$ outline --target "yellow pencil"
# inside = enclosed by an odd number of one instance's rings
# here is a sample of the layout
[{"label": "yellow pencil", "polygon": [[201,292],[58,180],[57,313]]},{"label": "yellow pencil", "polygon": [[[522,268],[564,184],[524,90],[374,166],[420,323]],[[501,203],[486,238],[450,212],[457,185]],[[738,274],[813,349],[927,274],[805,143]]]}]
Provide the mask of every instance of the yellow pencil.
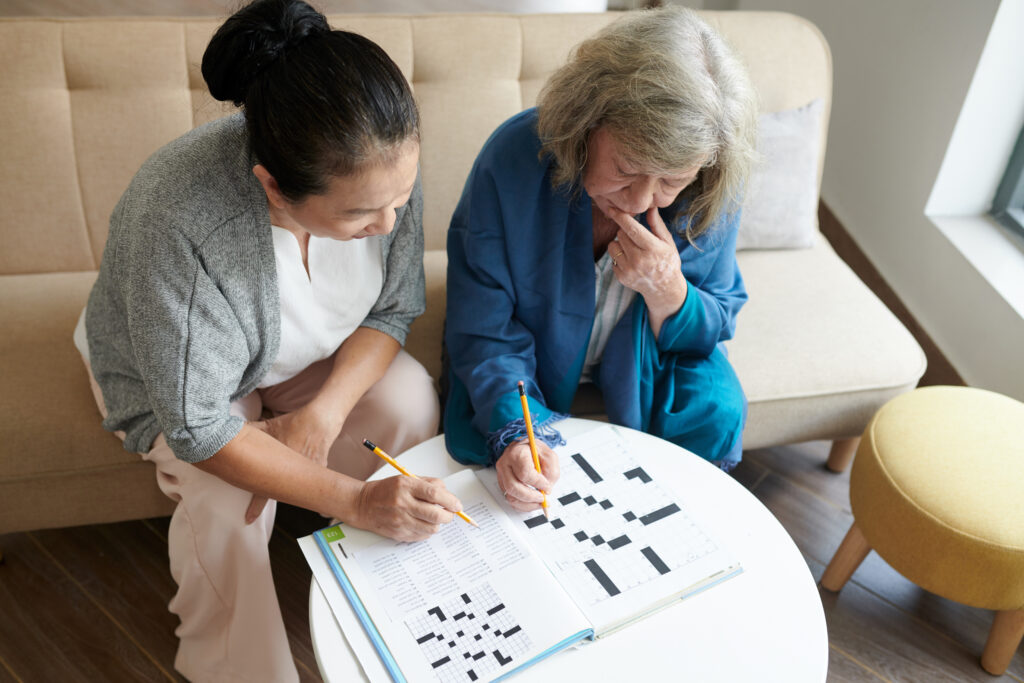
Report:
[{"label": "yellow pencil", "polygon": [[[525,423],[531,452],[535,468],[537,472],[543,474],[542,471],[536,446],[528,402],[525,391],[523,381],[519,381],[518,386]],[[546,494],[542,491],[543,498],[542,502],[542,506],[545,517],[548,517],[548,504]]]},{"label": "yellow pencil", "polygon": [[[384,451],[368,440],[364,438],[363,445],[396,469],[403,475],[411,477],[415,479],[420,479],[416,475],[410,472]],[[479,526],[477,523],[462,511],[457,511],[455,514],[475,527]]]}]

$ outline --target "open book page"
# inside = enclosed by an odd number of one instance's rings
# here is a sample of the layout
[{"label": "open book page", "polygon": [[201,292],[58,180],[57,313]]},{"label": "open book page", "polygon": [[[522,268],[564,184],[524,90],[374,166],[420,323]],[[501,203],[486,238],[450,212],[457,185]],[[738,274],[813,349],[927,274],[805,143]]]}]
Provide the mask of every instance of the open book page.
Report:
[{"label": "open book page", "polygon": [[[463,503],[465,512],[480,525],[477,529],[457,518],[428,540],[416,543],[398,543],[361,530],[340,527],[345,537],[331,541],[328,545],[405,679],[416,681],[434,680],[446,683],[493,680],[553,651],[591,635],[588,622],[523,541],[520,534],[469,469],[445,478],[445,484]],[[381,668],[373,661],[363,668],[368,674]],[[352,646],[358,655],[367,649]]]},{"label": "open book page", "polygon": [[548,498],[550,520],[540,510],[527,513],[516,512],[503,501],[493,469],[481,470],[477,474],[553,574],[591,622],[599,637],[674,601],[739,572],[738,563],[698,524],[666,482],[659,481],[652,463],[644,464],[643,453],[632,449],[627,438],[608,424],[571,438],[566,445],[555,449],[560,457],[561,476]]}]

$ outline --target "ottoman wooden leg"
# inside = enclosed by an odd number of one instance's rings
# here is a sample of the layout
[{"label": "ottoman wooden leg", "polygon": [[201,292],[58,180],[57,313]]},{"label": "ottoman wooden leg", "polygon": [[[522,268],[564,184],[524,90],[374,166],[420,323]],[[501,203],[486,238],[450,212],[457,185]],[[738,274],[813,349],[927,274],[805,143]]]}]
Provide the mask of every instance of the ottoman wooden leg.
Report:
[{"label": "ottoman wooden leg", "polygon": [[981,665],[989,673],[995,675],[1002,675],[1008,667],[1024,635],[1024,609],[1016,610],[1000,611],[996,613],[981,659]]},{"label": "ottoman wooden leg", "polygon": [[837,473],[842,473],[847,468],[855,453],[860,441],[860,437],[855,437],[846,439],[838,439],[833,442],[826,464],[827,469]]},{"label": "ottoman wooden leg", "polygon": [[823,588],[837,593],[846,583],[871,550],[870,545],[854,522],[825,570],[820,583]]}]

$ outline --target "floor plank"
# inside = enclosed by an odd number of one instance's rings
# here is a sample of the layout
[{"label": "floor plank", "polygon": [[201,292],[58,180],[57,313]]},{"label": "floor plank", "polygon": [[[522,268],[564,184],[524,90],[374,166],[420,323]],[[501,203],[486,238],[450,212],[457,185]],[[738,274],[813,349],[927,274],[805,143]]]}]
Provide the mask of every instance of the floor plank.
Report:
[{"label": "floor plank", "polygon": [[90,598],[103,606],[103,610],[129,633],[142,649],[150,653],[159,665],[177,680],[184,680],[174,672],[173,663],[177,648],[173,638],[166,637],[178,626],[178,619],[167,610],[167,605],[177,589],[170,572],[166,555],[166,541],[155,534],[142,522],[127,522],[89,527],[85,530],[74,528],[40,531],[33,534],[52,554],[55,560]]},{"label": "floor plank", "polygon": [[852,522],[852,515],[847,511],[836,507],[814,493],[788,479],[785,474],[769,470],[753,493],[776,517],[791,536],[802,553],[821,564],[826,564],[831,557]]},{"label": "floor plank", "polygon": [[761,480],[768,472],[765,467],[755,462],[749,457],[746,451],[740,463],[730,474],[741,484],[749,490],[754,490]]},{"label": "floor plank", "polygon": [[889,679],[884,678],[857,661],[850,654],[836,646],[830,644],[827,683],[888,683]]},{"label": "floor plank", "polygon": [[[0,656],[15,677],[28,681],[144,681],[174,680],[167,670],[157,664],[151,654],[142,650],[124,626],[116,622],[82,590],[81,586],[55,562],[49,549],[31,534],[11,534],[0,538],[6,559],[0,567],[0,612],[5,616],[0,621]],[[95,527],[82,527],[80,534],[100,538]]]},{"label": "floor plank", "polygon": [[768,470],[783,474],[786,478],[827,503],[842,510],[850,512],[849,495],[849,467],[842,473],[831,472],[825,465],[831,442],[821,441],[801,444],[787,445],[745,452],[744,457]]}]

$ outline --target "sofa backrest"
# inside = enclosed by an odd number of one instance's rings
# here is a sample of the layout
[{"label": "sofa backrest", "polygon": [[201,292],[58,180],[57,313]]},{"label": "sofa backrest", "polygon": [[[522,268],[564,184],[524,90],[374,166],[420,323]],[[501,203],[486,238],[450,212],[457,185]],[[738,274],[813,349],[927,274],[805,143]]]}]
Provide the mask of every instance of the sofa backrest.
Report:
[{"label": "sofa backrest", "polygon": [[[195,126],[231,112],[231,108],[210,98],[198,67],[207,43],[220,19],[118,19],[0,20],[0,101],[0,274],[94,270],[100,263],[110,212],[137,168],[157,148]],[[421,112],[426,248],[443,250],[447,225],[475,155],[494,127],[513,114],[533,104],[544,81],[565,59],[574,45],[617,17],[618,13],[555,15],[336,15],[329,17],[332,26],[358,32],[377,42],[389,53],[412,84]],[[703,12],[703,16],[725,36],[746,61],[766,112],[800,107],[816,97],[825,100],[824,121],[830,113],[832,68],[828,48],[815,26],[790,14],[747,12]],[[823,162],[827,126],[822,126],[821,158]]]}]

